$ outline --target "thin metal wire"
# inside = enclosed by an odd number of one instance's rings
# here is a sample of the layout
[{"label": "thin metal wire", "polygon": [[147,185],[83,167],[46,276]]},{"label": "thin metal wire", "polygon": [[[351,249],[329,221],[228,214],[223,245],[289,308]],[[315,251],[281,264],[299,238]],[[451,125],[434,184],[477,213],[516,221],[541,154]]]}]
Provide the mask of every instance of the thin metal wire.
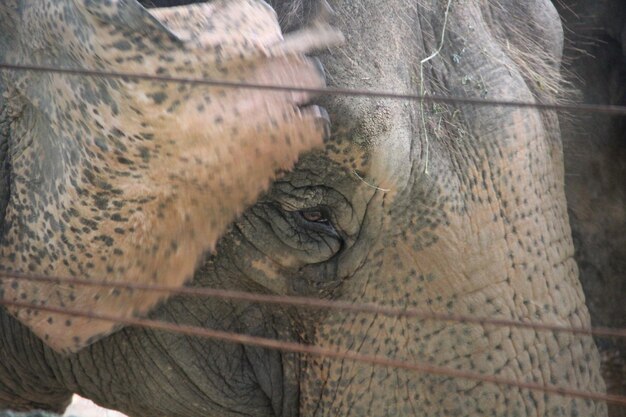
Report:
[{"label": "thin metal wire", "polygon": [[435,375],[445,376],[495,384],[575,398],[589,399],[595,401],[602,401],[626,407],[626,397],[617,395],[586,391],[530,382],[521,382],[513,379],[448,368],[424,363],[411,362],[355,352],[350,350],[340,351],[319,346],[279,340],[187,325],[183,325],[154,320],[138,318],[124,318],[111,315],[64,308],[37,305],[25,302],[16,302],[4,300],[0,300],[0,305],[34,309],[75,317],[82,317],[111,322],[128,326],[135,326],[190,336],[207,338],[288,352],[338,359],[345,359],[380,366],[390,367]]},{"label": "thin metal wire", "polygon": [[373,303],[356,303],[299,296],[275,295],[209,288],[176,287],[151,284],[143,284],[128,282],[113,282],[101,280],[91,280],[69,277],[55,277],[39,274],[30,274],[0,271],[0,277],[28,281],[78,285],[94,287],[114,288],[165,293],[172,295],[181,295],[228,299],[242,301],[279,305],[285,305],[317,309],[327,309],[355,313],[368,313],[396,317],[414,318],[425,320],[457,322],[463,324],[473,324],[520,328],[604,337],[626,338],[626,329],[599,327],[590,328],[584,327],[566,326],[508,319],[502,319],[454,314],[439,313],[424,311],[415,308],[386,306]]},{"label": "thin metal wire", "polygon": [[520,101],[494,100],[489,99],[432,95],[426,95],[334,87],[320,88],[310,88],[220,80],[179,77],[141,73],[133,73],[75,68],[63,68],[33,65],[4,63],[0,63],[0,69],[9,70],[54,73],[95,77],[126,78],[172,83],[204,85],[226,88],[236,88],[262,90],[298,92],[317,94],[380,98],[415,101],[421,101],[446,104],[461,104],[481,106],[529,108],[544,110],[593,113],[621,116],[626,116],[626,106],[586,104],[556,104]]},{"label": "thin metal wire", "polygon": [[[594,400],[626,406],[626,396],[589,392],[550,385],[516,381],[511,379],[419,363],[410,363],[399,360],[347,351],[342,352],[318,346],[283,341],[229,332],[138,318],[125,318],[70,309],[36,305],[0,299],[0,305],[37,309],[70,316],[77,316],[193,336],[202,337],[284,351],[340,359],[344,359],[377,365],[514,387],[570,397]],[[346,302],[294,296],[281,296],[206,288],[176,288],[157,285],[83,280],[76,278],[47,277],[42,275],[8,274],[0,272],[1,276],[18,279],[93,286],[113,287],[173,294],[223,298],[244,301],[296,306],[319,309],[326,308],[350,312],[381,314],[391,316],[522,328],[608,337],[626,337],[626,329],[571,327],[530,322],[425,312],[416,309],[385,306],[369,303],[358,304]],[[238,88],[277,91],[291,91],[330,95],[381,98],[451,104],[529,108],[544,110],[596,113],[622,116],[626,115],[626,107],[609,105],[575,104],[554,104],[459,97],[400,93],[343,88],[309,88],[218,80],[177,77],[109,71],[0,63],[0,69],[22,71],[45,72],[96,77],[128,78],[152,81],[207,85],[225,88]]]}]

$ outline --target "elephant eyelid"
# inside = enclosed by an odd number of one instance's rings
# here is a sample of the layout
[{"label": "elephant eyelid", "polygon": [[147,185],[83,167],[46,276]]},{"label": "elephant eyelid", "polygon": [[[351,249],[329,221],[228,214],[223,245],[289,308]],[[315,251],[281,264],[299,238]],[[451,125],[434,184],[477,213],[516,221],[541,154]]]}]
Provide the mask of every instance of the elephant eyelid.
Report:
[{"label": "elephant eyelid", "polygon": [[311,208],[303,209],[291,212],[295,219],[297,224],[307,229],[317,232],[321,232],[330,235],[335,238],[341,239],[341,235],[339,234],[332,221],[332,216],[329,209],[325,207],[313,207]]},{"label": "elephant eyelid", "polygon": [[321,209],[316,208],[312,209],[302,210],[298,211],[298,213],[303,219],[309,222],[318,223],[322,223],[329,224],[330,220],[328,216],[323,212],[325,211]]}]

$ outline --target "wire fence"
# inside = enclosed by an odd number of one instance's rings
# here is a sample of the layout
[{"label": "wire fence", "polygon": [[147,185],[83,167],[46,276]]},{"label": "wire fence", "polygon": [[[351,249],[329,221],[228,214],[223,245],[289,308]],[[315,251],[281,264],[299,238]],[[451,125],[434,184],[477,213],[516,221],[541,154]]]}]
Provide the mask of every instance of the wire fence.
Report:
[{"label": "wire fence", "polygon": [[[483,382],[575,398],[601,401],[626,407],[626,396],[585,391],[552,385],[518,381],[513,379],[415,362],[411,362],[385,357],[363,354],[349,350],[340,350],[319,346],[254,336],[243,334],[135,317],[130,318],[61,307],[44,306],[25,302],[0,299],[0,304],[9,307],[35,309],[64,315],[82,317],[191,336],[207,338],[288,352],[361,362],[378,366],[392,367],[411,371]],[[626,329],[598,327],[578,327],[509,319],[429,312],[407,307],[395,307],[372,303],[356,303],[308,297],[264,294],[211,288],[177,287],[66,277],[55,277],[38,274],[0,272],[0,278],[55,284],[63,284],[157,292],[166,295],[176,295],[219,298],[239,301],[357,313],[377,314],[399,318],[409,318],[491,326],[500,326],[601,337],[626,338]],[[217,87],[302,92],[317,94],[418,101],[446,104],[527,108],[542,110],[606,114],[616,116],[626,116],[626,107],[607,105],[527,102],[389,92],[342,88],[307,88],[206,79],[187,78],[85,69],[0,63],[0,69],[7,71],[21,71],[55,73],[77,76],[135,79],[159,82],[208,85]]]},{"label": "wire fence", "polygon": [[429,374],[459,378],[502,385],[560,395],[575,398],[580,398],[626,406],[626,397],[622,396],[578,390],[552,385],[518,381],[513,379],[465,371],[422,363],[405,361],[372,355],[368,355],[349,350],[337,350],[319,346],[279,340],[237,333],[147,319],[139,318],[126,318],[118,316],[91,312],[63,307],[42,306],[26,302],[0,300],[0,304],[20,308],[32,308],[47,312],[106,321],[129,326],[135,326],[189,336],[200,337],[283,351],[337,359],[345,359],[374,365],[391,367]]},{"label": "wire fence", "polygon": [[601,327],[576,327],[516,320],[429,312],[410,307],[397,307],[387,306],[375,303],[354,303],[342,301],[299,296],[265,294],[213,288],[173,287],[154,284],[142,284],[119,281],[113,282],[102,280],[85,279],[69,277],[55,277],[37,274],[9,273],[0,271],[0,277],[19,280],[55,284],[62,284],[156,292],[168,295],[181,295],[208,298],[217,298],[268,304],[308,308],[320,310],[324,309],[347,312],[376,314],[398,318],[414,318],[422,320],[430,320],[454,322],[465,324],[472,324],[511,327],[543,331],[560,332],[601,337],[626,338],[626,329],[620,329]]},{"label": "wire fence", "polygon": [[426,95],[336,87],[314,88],[257,83],[167,76],[141,73],[132,73],[112,71],[106,71],[78,68],[62,68],[47,66],[0,63],[0,69],[8,70],[53,73],[79,76],[121,78],[171,83],[205,85],[218,87],[290,92],[298,92],[336,96],[346,96],[414,101],[422,101],[431,103],[501,107],[529,108],[533,109],[569,112],[597,113],[616,116],[626,116],[626,106],[591,104],[544,103],[533,101],[521,101],[499,100],[454,96]]}]

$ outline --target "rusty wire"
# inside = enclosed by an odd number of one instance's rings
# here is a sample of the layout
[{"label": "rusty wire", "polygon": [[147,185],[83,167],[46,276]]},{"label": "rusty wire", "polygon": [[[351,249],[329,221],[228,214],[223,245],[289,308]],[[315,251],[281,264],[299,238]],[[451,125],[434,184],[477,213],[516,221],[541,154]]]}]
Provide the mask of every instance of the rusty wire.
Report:
[{"label": "rusty wire", "polygon": [[225,331],[140,318],[127,318],[72,309],[39,305],[23,302],[0,300],[0,305],[33,309],[75,317],[83,317],[98,320],[107,321],[128,326],[135,326],[190,336],[207,338],[288,352],[338,359],[345,359],[378,366],[390,367],[434,375],[445,376],[489,383],[559,395],[574,398],[602,401],[626,407],[626,396],[593,392],[531,382],[521,382],[513,379],[460,370],[418,362],[411,362],[368,354],[362,354],[349,350],[340,351],[335,349],[301,343],[285,341]]},{"label": "rusty wire", "polygon": [[517,320],[431,312],[409,307],[400,307],[388,306],[375,303],[357,303],[300,296],[266,294],[213,288],[176,287],[153,284],[143,284],[128,282],[113,282],[102,280],[92,280],[70,277],[55,277],[39,274],[30,274],[0,271],[0,277],[35,282],[45,282],[55,284],[68,284],[86,286],[157,292],[166,294],[228,299],[240,301],[279,305],[284,305],[317,309],[328,309],[353,313],[363,313],[378,314],[395,317],[414,318],[426,320],[457,322],[463,324],[473,324],[520,328],[604,337],[626,338],[626,329],[621,329],[601,327],[576,327]]},{"label": "rusty wire", "polygon": [[123,78],[172,83],[203,85],[225,88],[235,88],[290,92],[301,92],[315,94],[394,99],[399,100],[420,101],[447,104],[460,104],[481,106],[502,107],[531,108],[535,109],[574,112],[597,113],[619,116],[626,116],[626,106],[587,104],[545,103],[522,101],[513,101],[453,96],[426,95],[336,87],[316,88],[253,83],[212,79],[179,77],[141,73],[133,73],[76,68],[62,68],[46,66],[19,64],[0,63],[0,69],[8,70],[53,73],[94,77]]},{"label": "rusty wire", "polygon": [[[127,318],[59,307],[44,306],[0,299],[0,305],[41,310],[64,315],[82,317],[180,334],[207,338],[288,352],[339,359],[345,359],[380,366],[390,367],[431,374],[471,380],[565,396],[606,402],[626,407],[626,396],[599,393],[529,382],[522,382],[506,378],[421,363],[414,363],[347,350],[343,351],[323,347],[217,330],[139,318]],[[7,279],[19,279],[39,282],[62,283],[80,285],[123,288],[131,290],[151,291],[169,294],[220,298],[243,301],[321,309],[330,309],[347,312],[380,314],[390,316],[520,328],[606,337],[626,337],[626,329],[573,327],[532,322],[420,311],[414,308],[386,306],[372,303],[355,303],[298,296],[288,296],[264,294],[209,288],[173,287],[122,282],[93,281],[76,278],[51,277],[42,275],[0,272]],[[527,108],[542,110],[595,113],[619,116],[626,116],[626,106],[584,104],[557,104],[432,95],[425,95],[344,88],[309,88],[207,79],[191,78],[86,69],[0,63],[0,69],[8,70],[53,73],[99,77],[123,78],[173,83],[206,85],[224,88],[237,88],[274,91],[304,92],[314,94],[336,95],[430,102],[434,103]]]}]

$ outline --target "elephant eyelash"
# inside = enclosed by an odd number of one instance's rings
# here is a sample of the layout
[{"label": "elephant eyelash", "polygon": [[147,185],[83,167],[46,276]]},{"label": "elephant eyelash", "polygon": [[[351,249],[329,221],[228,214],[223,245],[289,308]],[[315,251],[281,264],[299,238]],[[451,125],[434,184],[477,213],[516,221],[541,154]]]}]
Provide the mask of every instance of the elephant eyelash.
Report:
[{"label": "elephant eyelash", "polygon": [[332,221],[332,215],[330,211],[327,207],[314,207],[290,212],[294,218],[297,225],[308,230],[319,233],[323,233],[341,241],[343,239]]},{"label": "elephant eyelash", "polygon": [[311,209],[309,210],[301,210],[297,212],[305,221],[314,223],[329,224],[330,220],[321,209]]}]

